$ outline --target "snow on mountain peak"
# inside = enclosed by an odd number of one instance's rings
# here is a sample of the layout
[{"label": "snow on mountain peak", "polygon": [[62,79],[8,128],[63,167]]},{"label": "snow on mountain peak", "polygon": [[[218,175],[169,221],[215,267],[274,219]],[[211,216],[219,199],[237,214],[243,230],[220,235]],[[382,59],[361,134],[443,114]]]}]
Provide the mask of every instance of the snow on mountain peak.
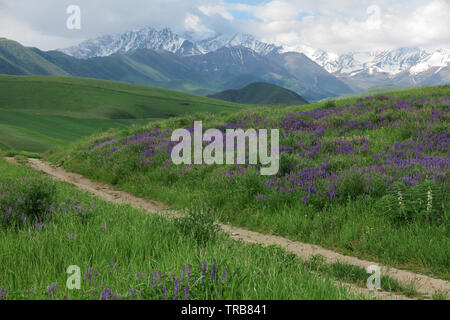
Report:
[{"label": "snow on mountain peak", "polygon": [[108,56],[115,53],[126,53],[138,49],[166,50],[175,53],[181,48],[186,40],[174,33],[168,28],[159,31],[153,28],[148,27],[126,32],[121,34],[109,35],[104,36],[91,40],[86,41],[77,46],[70,47],[62,50],[61,51],[74,57],[83,59],[101,56]]},{"label": "snow on mountain peak", "polygon": [[206,39],[199,42],[199,46],[207,52],[212,52],[216,51],[221,48],[225,47],[229,47],[242,46],[246,48],[250,49],[256,52],[261,55],[267,55],[275,51],[278,51],[282,48],[271,44],[265,43],[258,40],[251,35],[243,33],[233,33],[235,34],[227,35],[220,34],[210,38]]},{"label": "snow on mountain peak", "polygon": [[420,73],[424,72],[434,67],[437,67],[442,68],[447,66],[450,62],[450,50],[448,50],[440,49],[431,54],[425,59],[421,61],[412,67],[411,67],[409,71],[411,75],[416,75]]},{"label": "snow on mountain peak", "polygon": [[352,52],[340,55],[318,49],[309,57],[324,68],[330,73],[347,74],[353,76],[365,71],[372,75],[374,72],[381,73],[386,73],[390,75],[395,75],[409,70],[411,74],[423,72],[433,67],[445,67],[449,61],[449,52],[445,50],[439,50],[433,53],[417,48],[400,48],[392,50],[379,50],[367,52]]},{"label": "snow on mountain peak", "polygon": [[431,53],[418,48],[400,48],[392,50],[379,50],[368,52],[352,52],[340,55],[320,49],[315,49],[309,46],[301,44],[284,47],[269,43],[265,43],[246,33],[220,34],[213,37],[197,41],[192,34],[187,33],[182,36],[175,34],[168,27],[159,31],[151,27],[147,27],[126,32],[122,34],[109,35],[86,41],[79,45],[61,50],[65,53],[83,59],[100,56],[108,56],[115,53],[127,53],[139,49],[165,50],[183,56],[199,55],[217,51],[222,48],[239,47],[244,47],[252,50],[258,54],[265,56],[272,53],[297,52],[303,53],[330,73],[345,74],[353,76],[363,72],[374,73],[385,73],[392,76],[408,70],[412,76],[435,67],[443,68],[447,66],[450,61],[450,50],[439,50]]},{"label": "snow on mountain peak", "polygon": [[79,45],[60,50],[74,57],[83,59],[101,56],[108,56],[115,53],[127,53],[137,49],[142,49],[165,50],[176,54],[185,55],[198,55],[216,51],[221,48],[226,47],[242,46],[252,50],[261,55],[267,55],[282,48],[275,45],[262,42],[251,35],[243,33],[237,33],[229,35],[219,35],[200,41],[195,41],[193,36],[187,33],[183,36],[179,36],[167,28],[163,29],[159,31],[150,27],[138,29],[121,34],[109,35],[104,36],[91,40],[87,40]]}]

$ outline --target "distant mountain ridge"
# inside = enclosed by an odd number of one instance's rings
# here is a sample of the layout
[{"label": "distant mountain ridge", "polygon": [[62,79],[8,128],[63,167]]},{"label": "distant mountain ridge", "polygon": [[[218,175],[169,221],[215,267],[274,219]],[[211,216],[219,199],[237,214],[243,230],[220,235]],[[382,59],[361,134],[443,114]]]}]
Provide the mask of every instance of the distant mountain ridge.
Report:
[{"label": "distant mountain ridge", "polygon": [[283,105],[287,106],[309,104],[306,100],[296,93],[290,90],[271,84],[263,82],[256,82],[250,84],[243,88],[238,90],[228,90],[208,96],[208,97],[226,101],[244,104],[267,105]]},{"label": "distant mountain ridge", "polygon": [[[20,59],[13,65],[0,56],[0,73],[12,74],[45,75],[67,75],[133,83],[172,89],[201,95],[205,95],[229,89],[241,88],[253,82],[268,82],[292,90],[309,101],[319,100],[325,98],[353,92],[350,87],[326,71],[301,53],[291,53],[281,54],[271,51],[271,47],[266,47],[257,42],[253,44],[268,54],[264,55],[244,46],[232,46],[237,38],[230,39],[225,46],[215,51],[202,54],[183,54],[182,50],[191,50],[196,47],[189,47],[167,31],[159,34],[169,35],[173,42],[153,41],[151,46],[163,49],[135,48],[126,53],[112,53],[106,49],[102,51],[105,56],[85,59],[79,59],[59,51],[42,51],[36,48],[27,48],[14,41],[6,40],[0,46],[6,52],[11,51],[7,48],[16,48],[12,51],[23,52],[17,57],[34,56],[37,65],[45,62],[54,68],[53,73],[38,69],[21,71],[15,67],[21,64]],[[128,39],[137,37],[126,35],[121,41],[129,46]],[[22,64],[27,65],[29,59],[25,59]],[[253,38],[249,38],[248,46]]]},{"label": "distant mountain ridge", "polygon": [[302,44],[288,48],[260,41],[253,36],[245,33],[221,34],[204,40],[196,41],[188,33],[181,36],[174,33],[168,28],[158,31],[153,28],[148,27],[120,34],[103,36],[95,39],[86,41],[77,46],[60,50],[79,59],[110,55],[114,53],[126,53],[139,48],[143,49],[164,50],[180,55],[199,55],[213,52],[225,47],[243,46],[252,50],[263,56],[286,52],[296,52],[303,53],[309,58],[333,74],[341,74],[352,75],[372,69],[372,71],[387,73],[392,76],[408,70],[413,75],[424,72],[434,67],[447,67],[450,62],[450,51],[442,49],[431,52],[418,48],[399,48],[391,50],[377,50],[369,52],[351,52],[339,55],[319,49],[315,49]]},{"label": "distant mountain ridge", "polygon": [[391,75],[395,75],[405,71],[411,71],[410,74],[416,74],[437,66],[445,68],[450,61],[450,51],[441,49],[433,52],[429,52],[418,48],[400,48],[393,50],[381,50],[369,52],[353,52],[341,55],[338,55],[319,50],[312,55],[312,59],[320,64],[330,73],[349,74],[356,74],[365,70],[372,68],[378,72],[388,73]]},{"label": "distant mountain ridge", "polygon": [[86,41],[79,45],[61,50],[64,52],[75,57],[84,59],[93,57],[106,56],[116,53],[127,53],[137,49],[165,50],[180,56],[199,56],[215,52],[224,48],[241,47],[250,49],[262,56],[269,56],[292,52],[303,53],[310,59],[341,80],[355,91],[364,91],[371,86],[390,85],[411,85],[449,83],[450,57],[450,51],[442,49],[431,52],[418,48],[399,48],[392,50],[377,50],[369,52],[351,52],[339,55],[319,49],[315,49],[303,44],[299,44],[292,47],[284,47],[260,41],[251,35],[243,33],[236,33],[228,35],[220,34],[204,40],[196,41],[189,33],[179,36],[167,28],[159,31],[149,27],[121,34],[101,37]]},{"label": "distant mountain ridge", "polygon": [[[69,75],[150,85],[204,95],[228,89],[238,89],[254,82],[266,82],[292,90],[309,101],[317,100],[364,91],[374,86],[411,85],[430,85],[450,83],[449,52],[445,50],[438,50],[432,53],[416,48],[406,48],[369,52],[356,52],[340,55],[318,49],[314,49],[302,44],[289,48],[263,42],[248,34],[238,33],[227,35],[219,35],[203,40],[196,40],[192,34],[179,35],[166,28],[159,31],[149,27],[114,35],[109,35],[86,41],[77,46],[55,51],[44,52],[35,48],[24,48],[15,63],[11,57],[5,58],[8,50],[3,42],[4,55],[0,57],[0,73],[17,74],[44,74]],[[35,61],[36,65],[34,69],[29,65],[29,61]],[[28,49],[33,52],[25,53]]]},{"label": "distant mountain ridge", "polygon": [[137,49],[165,50],[181,56],[189,56],[200,55],[213,52],[223,48],[227,48],[239,46],[245,47],[254,51],[260,55],[267,55],[281,50],[281,47],[259,41],[254,37],[248,34],[242,33],[236,33],[229,35],[217,35],[213,37],[199,41],[195,41],[189,34],[179,35],[166,28],[159,31],[150,27],[130,31],[120,34],[102,36],[95,39],[88,40],[78,45],[58,50],[77,58],[84,59],[107,56],[117,53],[128,53]]},{"label": "distant mountain ridge", "polygon": [[359,91],[367,89],[372,86],[387,85],[430,85],[450,83],[450,77],[448,76],[450,69],[450,51],[442,49],[431,52],[417,48],[399,48],[392,50],[381,50],[369,52],[354,52],[341,55],[338,55],[321,50],[317,50],[313,53],[309,52],[309,57],[328,71],[351,86],[354,90]]}]

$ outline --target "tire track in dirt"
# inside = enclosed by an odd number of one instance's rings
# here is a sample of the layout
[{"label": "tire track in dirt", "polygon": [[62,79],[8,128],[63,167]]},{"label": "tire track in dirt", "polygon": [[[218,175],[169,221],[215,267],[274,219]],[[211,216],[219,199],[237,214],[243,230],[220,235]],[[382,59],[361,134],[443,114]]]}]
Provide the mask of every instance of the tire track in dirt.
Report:
[{"label": "tire track in dirt", "polygon": [[[221,224],[221,229],[230,234],[232,239],[237,240],[241,240],[245,242],[266,245],[277,245],[284,248],[306,260],[312,256],[320,254],[325,257],[327,263],[341,262],[366,268],[372,265],[378,265],[383,273],[395,279],[404,284],[413,283],[419,292],[429,297],[437,291],[439,291],[450,294],[450,282],[445,280],[433,278],[428,276],[394,268],[380,265],[380,264],[350,256],[348,256],[314,245],[290,240],[279,236],[267,235],[237,227]],[[58,180],[70,183],[103,199],[118,204],[129,204],[135,207],[146,210],[150,213],[173,217],[179,217],[184,214],[171,210],[165,205],[159,202],[144,199],[136,197],[124,191],[116,190],[111,186],[99,182],[93,181],[81,175],[65,171],[63,168],[53,166],[38,159],[29,159],[29,166],[34,170],[43,172]],[[344,286],[350,286],[354,291],[384,299],[408,299],[407,297],[386,292],[375,292],[349,284],[344,284]],[[14,159],[7,157],[7,161],[15,163]]]}]

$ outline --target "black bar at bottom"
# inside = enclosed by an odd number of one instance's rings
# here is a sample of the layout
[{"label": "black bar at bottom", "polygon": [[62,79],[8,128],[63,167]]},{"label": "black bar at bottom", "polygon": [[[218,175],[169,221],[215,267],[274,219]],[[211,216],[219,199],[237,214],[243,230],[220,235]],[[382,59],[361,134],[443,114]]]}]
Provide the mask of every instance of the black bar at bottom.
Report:
[{"label": "black bar at bottom", "polygon": [[2,301],[0,307],[4,314],[9,307],[15,316],[22,312],[32,311],[35,315],[42,310],[46,314],[51,310],[60,307],[65,311],[58,318],[64,319],[64,315],[71,316],[86,316],[92,311],[99,311],[103,315],[116,315],[120,312],[126,311],[131,317],[138,314],[147,315],[151,319],[159,319],[161,315],[166,319],[300,319],[308,319],[326,315],[353,317],[373,316],[383,318],[387,315],[391,316],[396,315],[404,317],[408,315],[415,315],[426,310],[438,313],[442,309],[444,315],[450,305],[447,301],[94,301]]}]

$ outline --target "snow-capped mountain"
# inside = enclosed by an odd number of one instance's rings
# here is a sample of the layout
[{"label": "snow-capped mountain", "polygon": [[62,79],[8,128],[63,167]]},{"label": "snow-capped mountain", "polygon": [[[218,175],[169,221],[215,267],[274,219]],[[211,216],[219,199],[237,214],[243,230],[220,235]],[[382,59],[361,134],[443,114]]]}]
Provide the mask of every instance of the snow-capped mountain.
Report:
[{"label": "snow-capped mountain", "polygon": [[265,43],[258,40],[249,34],[237,33],[230,35],[220,35],[207,39],[199,41],[194,40],[192,36],[187,33],[182,36],[177,35],[167,28],[160,31],[153,28],[145,28],[137,30],[131,31],[122,34],[108,35],[91,40],[87,40],[79,45],[60,50],[65,53],[77,58],[84,59],[95,57],[109,56],[115,53],[127,53],[139,49],[165,50],[181,56],[186,56],[199,55],[217,51],[219,49],[240,46],[250,49],[263,56],[267,55],[273,52],[277,52],[282,48],[271,44]]},{"label": "snow-capped mountain", "polygon": [[355,52],[339,55],[321,50],[316,50],[313,54],[309,53],[304,53],[330,73],[345,75],[352,77],[362,72],[368,72],[369,74],[380,73],[385,73],[390,76],[394,76],[408,70],[412,74],[424,72],[434,67],[446,67],[450,60],[450,51],[446,50],[439,50],[435,52],[430,52],[417,48],[401,48],[393,50],[384,50],[368,52]]},{"label": "snow-capped mountain", "polygon": [[187,33],[179,35],[167,28],[159,31],[153,28],[143,28],[121,34],[109,35],[86,41],[77,46],[68,48],[61,51],[74,57],[83,59],[107,56],[117,53],[124,54],[130,53],[138,49],[164,50],[172,53],[180,57],[194,57],[216,52],[224,48],[242,47],[251,50],[256,54],[262,57],[281,55],[290,52],[302,53],[328,72],[343,80],[355,90],[363,89],[373,85],[405,83],[418,84],[439,81],[448,82],[450,55],[450,50],[439,50],[431,52],[417,48],[400,48],[392,50],[379,50],[368,52],[352,52],[339,55],[319,49],[315,49],[301,43],[289,47],[285,47],[263,42],[248,34],[242,33],[219,35],[199,41],[193,34]]},{"label": "snow-capped mountain", "polygon": [[332,73],[336,72],[339,68],[339,56],[336,54],[319,49],[314,51],[309,50],[304,52],[310,59],[314,61],[321,66],[330,73]]},{"label": "snow-capped mountain", "polygon": [[163,50],[182,55],[193,55],[202,53],[194,43],[174,33],[168,28],[159,31],[153,28],[144,28],[139,30],[129,31],[123,34],[107,35],[91,40],[87,40],[79,45],[60,50],[61,51],[76,58],[85,59],[95,57],[99,57],[108,56],[117,53],[127,53],[139,49]]},{"label": "snow-capped mountain", "polygon": [[225,47],[229,48],[232,47],[241,46],[250,49],[263,56],[269,55],[271,53],[278,52],[283,48],[272,44],[265,43],[258,40],[251,35],[243,33],[236,33],[231,35],[219,35],[199,42],[199,46],[206,52],[213,52]]},{"label": "snow-capped mountain", "polygon": [[418,63],[411,67],[409,71],[413,76],[431,69],[438,66],[438,70],[434,72],[437,73],[443,68],[447,67],[450,62],[450,51],[441,49],[431,54],[427,55],[427,57],[423,59]]}]

